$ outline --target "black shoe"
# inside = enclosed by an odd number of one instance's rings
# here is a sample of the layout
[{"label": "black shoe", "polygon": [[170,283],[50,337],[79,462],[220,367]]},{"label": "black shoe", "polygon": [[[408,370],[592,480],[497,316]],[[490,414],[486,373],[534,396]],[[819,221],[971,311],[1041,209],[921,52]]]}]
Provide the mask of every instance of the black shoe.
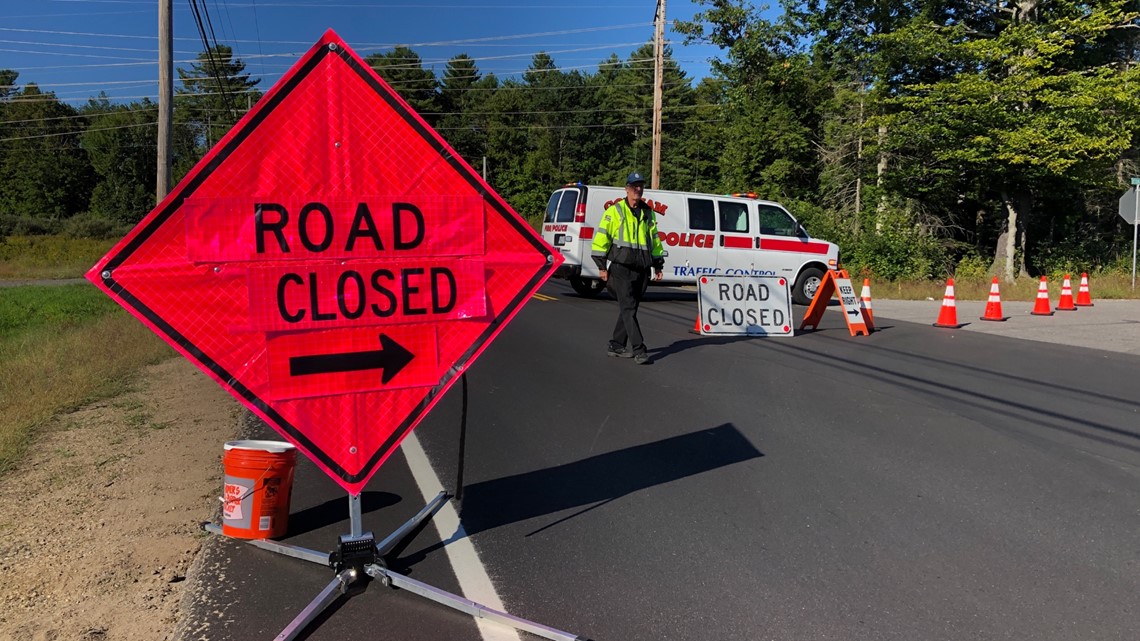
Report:
[{"label": "black shoe", "polygon": [[650,358],[648,354],[644,352],[633,354],[633,360],[636,364],[641,365],[650,364]]},{"label": "black shoe", "polygon": [[625,358],[629,358],[633,355],[624,348],[620,347],[611,347],[613,346],[607,348],[607,352],[608,356],[614,357]]}]

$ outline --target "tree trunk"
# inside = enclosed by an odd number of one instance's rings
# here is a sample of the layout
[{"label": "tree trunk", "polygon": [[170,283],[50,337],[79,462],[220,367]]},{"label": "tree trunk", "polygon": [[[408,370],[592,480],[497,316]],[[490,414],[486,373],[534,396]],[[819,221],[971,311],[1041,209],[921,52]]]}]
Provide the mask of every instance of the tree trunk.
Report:
[{"label": "tree trunk", "polygon": [[1006,190],[1002,190],[1001,197],[1007,213],[1006,225],[997,242],[994,260],[990,268],[990,272],[1001,276],[1005,282],[1011,283],[1019,276],[1027,276],[1024,259],[1025,253],[1025,236],[1023,222],[1028,212],[1030,200],[1028,194],[1019,193],[1012,197]]},{"label": "tree trunk", "polygon": [[862,185],[863,163],[863,135],[865,104],[865,85],[861,85],[860,89],[858,125],[856,129],[857,137],[856,142],[857,146],[856,157],[856,182],[855,205],[855,220],[858,221],[862,210]]},{"label": "tree trunk", "polygon": [[[876,186],[881,188],[888,166],[888,159],[886,154],[882,150],[884,144],[887,136],[887,130],[885,125],[879,124],[878,131],[879,157],[876,172]],[[887,201],[885,191],[880,190],[880,196],[877,208],[876,225],[876,232],[882,232],[882,216],[886,209],[887,205]]]}]

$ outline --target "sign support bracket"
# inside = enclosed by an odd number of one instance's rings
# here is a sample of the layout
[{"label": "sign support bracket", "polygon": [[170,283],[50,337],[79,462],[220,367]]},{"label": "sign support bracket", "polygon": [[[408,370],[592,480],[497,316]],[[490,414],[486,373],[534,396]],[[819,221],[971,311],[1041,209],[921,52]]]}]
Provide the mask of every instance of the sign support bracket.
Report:
[{"label": "sign support bracket", "polygon": [[[363,590],[365,577],[378,580],[385,586],[402,589],[471,616],[486,619],[554,641],[590,641],[585,638],[502,612],[390,570],[383,560],[405,537],[438,511],[449,496],[442,491],[414,516],[377,544],[371,532],[362,532],[360,494],[349,494],[350,534],[340,536],[337,552],[326,553],[266,539],[253,539],[243,541],[259,549],[334,568],[337,573],[332,580],[282,631],[273,641],[295,641],[310,623],[342,595],[350,596]],[[203,523],[203,530],[225,536],[222,527],[214,523]]]},{"label": "sign support bracket", "polygon": [[350,535],[357,538],[362,535],[362,516],[361,499],[359,493],[353,494],[349,493]]}]

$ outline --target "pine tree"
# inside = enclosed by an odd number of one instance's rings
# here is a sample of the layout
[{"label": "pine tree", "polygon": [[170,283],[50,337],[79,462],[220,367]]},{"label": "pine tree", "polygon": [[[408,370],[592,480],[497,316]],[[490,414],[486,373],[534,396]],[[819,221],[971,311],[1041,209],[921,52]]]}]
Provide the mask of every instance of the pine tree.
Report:
[{"label": "pine tree", "polygon": [[182,86],[177,90],[174,100],[174,122],[190,127],[196,134],[199,150],[203,154],[233,127],[236,123],[261,97],[261,92],[256,89],[261,80],[252,78],[245,71],[246,66],[244,62],[233,57],[232,49],[225,45],[217,45],[199,54],[188,70],[179,67],[177,71]]},{"label": "pine tree", "polygon": [[431,125],[435,126],[439,109],[438,81],[432,71],[423,67],[422,58],[408,46],[398,46],[389,51],[370,55],[363,60],[373,69],[420,115]]},{"label": "pine tree", "polygon": [[[4,101],[3,118],[0,128],[0,216],[7,231],[53,231],[59,228],[62,222],[86,209],[93,185],[93,171],[79,143],[84,124],[75,109],[59,101],[53,93],[41,91],[35,83],[29,83],[19,90],[10,90]],[[14,85],[17,76],[7,73],[7,85]]]}]

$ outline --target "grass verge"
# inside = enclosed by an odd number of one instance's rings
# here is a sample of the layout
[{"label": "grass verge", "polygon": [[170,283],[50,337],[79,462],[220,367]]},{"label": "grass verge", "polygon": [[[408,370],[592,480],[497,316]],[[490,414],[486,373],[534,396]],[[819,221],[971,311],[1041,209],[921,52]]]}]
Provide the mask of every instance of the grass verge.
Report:
[{"label": "grass verge", "polygon": [[[175,352],[137,320],[113,304],[108,307],[93,303],[87,308],[87,293],[68,292],[64,299],[55,301],[54,307],[62,311],[58,318],[45,318],[28,314],[23,324],[9,322],[0,334],[0,474],[9,471],[34,440],[36,432],[55,415],[98,399],[115,395],[127,389],[133,375],[142,367],[172,356]],[[22,301],[42,295],[50,298],[72,288],[25,287],[0,291],[0,318],[14,319],[13,308]],[[75,286],[90,290],[101,296],[92,286]],[[69,307],[67,299],[78,304]]]},{"label": "grass verge", "polygon": [[[946,287],[946,281],[879,281],[871,278],[872,298],[903,300],[942,300]],[[1131,274],[1090,274],[1090,293],[1094,302],[1099,299],[1140,299],[1140,292],[1131,288]],[[1017,278],[1013,283],[999,282],[1000,296],[1003,301],[1034,301],[1041,279],[1029,277]],[[955,278],[955,299],[960,300],[987,300],[993,278]],[[1048,289],[1054,305],[1060,294],[1063,281],[1062,276],[1048,278]],[[1080,274],[1070,274],[1073,297],[1077,296],[1080,283]],[[852,275],[852,283],[858,292],[862,284],[862,279]]]},{"label": "grass verge", "polygon": [[70,238],[63,236],[13,236],[0,240],[0,280],[58,279],[80,277],[108,252],[116,241]]}]

